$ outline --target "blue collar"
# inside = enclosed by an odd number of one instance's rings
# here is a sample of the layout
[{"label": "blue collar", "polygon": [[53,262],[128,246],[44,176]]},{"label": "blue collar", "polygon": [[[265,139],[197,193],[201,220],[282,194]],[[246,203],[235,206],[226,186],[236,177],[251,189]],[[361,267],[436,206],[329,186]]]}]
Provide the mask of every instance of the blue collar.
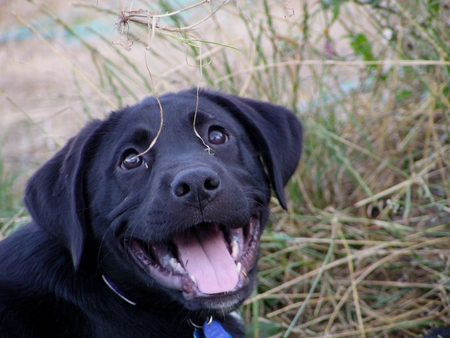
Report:
[{"label": "blue collar", "polygon": [[125,297],[117,286],[110,280],[104,275],[102,275],[102,278],[106,285],[117,295],[123,300],[128,303],[134,306],[136,305],[136,302],[134,302]]}]

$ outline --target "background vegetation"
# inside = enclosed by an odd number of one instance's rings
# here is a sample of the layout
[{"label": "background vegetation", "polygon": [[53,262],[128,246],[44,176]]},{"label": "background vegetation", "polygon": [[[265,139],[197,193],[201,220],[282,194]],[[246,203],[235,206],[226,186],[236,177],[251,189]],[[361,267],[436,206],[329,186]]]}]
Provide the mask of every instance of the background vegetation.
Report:
[{"label": "background vegetation", "polygon": [[3,26],[0,42],[12,50],[34,46],[37,51],[47,50],[47,57],[26,62],[37,64],[56,59],[44,67],[55,70],[37,82],[48,89],[29,90],[34,96],[24,94],[25,81],[33,82],[33,74],[22,72],[12,80],[0,82],[3,131],[0,162],[0,234],[4,236],[29,220],[19,200],[26,177],[88,119],[103,116],[111,109],[138,101],[145,96],[196,86],[208,87],[227,92],[270,101],[290,107],[297,113],[305,128],[305,150],[300,166],[286,189],[289,196],[289,210],[285,213],[273,199],[271,223],[263,236],[258,288],[242,309],[251,337],[420,337],[431,327],[450,323],[450,191],[449,180],[450,128],[450,6],[445,0],[385,1],[263,1],[221,1],[164,1],[132,2],[115,6],[102,1],[74,4],[64,12],[54,4],[34,1],[26,14],[2,14],[15,20],[10,27]]}]

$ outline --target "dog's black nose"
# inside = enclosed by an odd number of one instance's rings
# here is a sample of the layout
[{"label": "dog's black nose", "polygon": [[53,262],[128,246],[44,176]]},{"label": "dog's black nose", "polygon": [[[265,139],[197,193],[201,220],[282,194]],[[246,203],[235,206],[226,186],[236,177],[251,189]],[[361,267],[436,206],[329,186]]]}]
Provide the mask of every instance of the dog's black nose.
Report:
[{"label": "dog's black nose", "polygon": [[172,192],[175,197],[180,199],[185,203],[195,204],[207,200],[211,200],[217,193],[221,187],[219,175],[209,168],[194,168],[185,170],[177,174],[171,185]]}]

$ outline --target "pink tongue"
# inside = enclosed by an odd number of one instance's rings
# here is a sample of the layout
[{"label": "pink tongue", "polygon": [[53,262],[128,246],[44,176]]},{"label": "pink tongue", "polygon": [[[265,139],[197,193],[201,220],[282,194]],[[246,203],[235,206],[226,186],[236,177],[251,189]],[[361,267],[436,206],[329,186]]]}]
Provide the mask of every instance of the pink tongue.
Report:
[{"label": "pink tongue", "polygon": [[178,236],[175,241],[179,251],[179,258],[190,276],[195,278],[198,289],[205,294],[212,294],[225,292],[233,290],[237,284],[238,280],[238,274],[236,265],[227,248],[225,239],[223,234],[216,225],[210,225],[210,229],[205,227],[193,230],[187,235],[183,236]]}]

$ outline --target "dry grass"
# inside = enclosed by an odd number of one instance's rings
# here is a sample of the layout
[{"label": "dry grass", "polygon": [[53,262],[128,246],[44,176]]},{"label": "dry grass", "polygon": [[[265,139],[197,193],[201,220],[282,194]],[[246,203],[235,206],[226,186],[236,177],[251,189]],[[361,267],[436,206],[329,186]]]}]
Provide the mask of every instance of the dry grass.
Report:
[{"label": "dry grass", "polygon": [[[160,17],[159,27],[186,27],[207,18],[196,30],[174,32],[160,29],[150,21],[150,28],[129,21],[125,36],[106,36],[91,30],[94,41],[77,34],[66,20],[56,16],[48,6],[34,5],[41,15],[50,15],[55,27],[61,27],[78,40],[77,53],[91,56],[91,60],[76,58],[64,50],[57,51],[94,85],[96,90],[74,71],[72,86],[78,97],[66,97],[58,103],[77,102],[70,109],[86,118],[103,114],[111,104],[118,106],[132,102],[154,91],[158,93],[200,84],[224,91],[272,101],[294,108],[305,127],[305,149],[301,165],[286,189],[289,197],[289,212],[282,212],[274,199],[272,222],[263,237],[258,288],[243,309],[250,337],[420,337],[431,327],[450,323],[450,188],[449,184],[450,132],[449,70],[450,52],[450,9],[445,1],[388,1],[367,3],[342,1],[294,2],[229,3],[210,16],[222,4],[212,3],[172,16]],[[24,217],[19,205],[6,203],[3,232],[16,227]],[[94,12],[112,25],[120,20],[108,13],[117,13],[124,8],[106,8],[107,3],[99,2],[97,6],[78,7],[90,13]],[[168,12],[167,2],[135,4],[134,9],[144,8],[156,13]],[[3,193],[15,185],[7,175],[1,173]],[[33,119],[34,109],[25,108],[33,121],[34,133],[43,136],[35,127],[46,125]],[[126,46],[130,51],[118,46],[105,48],[112,40]],[[4,148],[11,162],[10,143],[7,138]],[[24,111],[12,110],[24,119]],[[15,94],[7,93],[13,102]],[[35,26],[28,18],[25,23]],[[175,4],[173,9],[184,8]]]}]

